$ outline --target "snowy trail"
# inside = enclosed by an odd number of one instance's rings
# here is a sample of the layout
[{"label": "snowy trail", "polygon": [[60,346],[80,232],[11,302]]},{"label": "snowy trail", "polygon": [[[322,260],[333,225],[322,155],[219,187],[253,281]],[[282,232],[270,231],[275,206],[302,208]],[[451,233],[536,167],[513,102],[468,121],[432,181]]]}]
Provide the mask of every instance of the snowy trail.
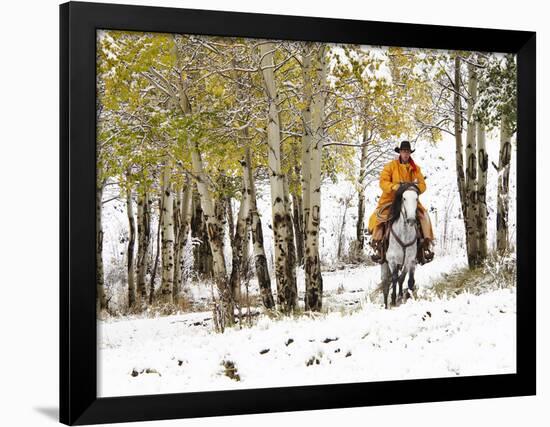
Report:
[{"label": "snowy trail", "polygon": [[[380,267],[362,267],[324,273],[326,301],[330,313],[313,318],[306,316],[282,320],[273,320],[261,315],[253,328],[231,329],[222,334],[211,333],[210,312],[189,313],[163,317],[100,321],[98,325],[99,346],[98,393],[100,397],[111,396],[287,386],[452,376],[509,373],[515,372],[516,337],[515,288],[499,289],[476,296],[465,293],[449,299],[419,299],[389,310],[384,310],[379,301],[369,302],[366,297],[379,281]],[[426,290],[446,272],[464,266],[465,260],[443,257],[418,270],[417,285]],[[233,362],[240,381],[224,376],[223,360]]]}]

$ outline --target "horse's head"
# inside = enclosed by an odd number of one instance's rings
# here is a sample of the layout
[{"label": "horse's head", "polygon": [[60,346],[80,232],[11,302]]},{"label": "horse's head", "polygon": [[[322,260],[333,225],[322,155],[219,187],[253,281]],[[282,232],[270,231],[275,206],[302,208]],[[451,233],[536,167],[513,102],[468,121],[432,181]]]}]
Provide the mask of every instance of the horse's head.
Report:
[{"label": "horse's head", "polygon": [[402,200],[402,208],[407,224],[411,226],[415,225],[416,221],[416,215],[418,200],[418,191],[412,186],[403,192]]},{"label": "horse's head", "polygon": [[416,184],[411,182],[402,183],[397,191],[391,210],[391,215],[392,221],[397,220],[401,214],[403,215],[405,222],[411,226],[416,224],[416,213],[418,201],[419,190]]}]

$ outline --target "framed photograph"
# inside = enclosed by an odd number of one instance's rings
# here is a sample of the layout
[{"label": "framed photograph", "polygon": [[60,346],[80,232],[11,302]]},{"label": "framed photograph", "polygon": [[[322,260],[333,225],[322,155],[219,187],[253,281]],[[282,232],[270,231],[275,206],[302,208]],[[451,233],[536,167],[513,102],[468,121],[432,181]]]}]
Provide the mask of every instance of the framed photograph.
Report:
[{"label": "framed photograph", "polygon": [[91,3],[68,2],[60,6],[60,421],[70,425],[531,395],[535,393],[535,84],[536,36],[533,32]]}]

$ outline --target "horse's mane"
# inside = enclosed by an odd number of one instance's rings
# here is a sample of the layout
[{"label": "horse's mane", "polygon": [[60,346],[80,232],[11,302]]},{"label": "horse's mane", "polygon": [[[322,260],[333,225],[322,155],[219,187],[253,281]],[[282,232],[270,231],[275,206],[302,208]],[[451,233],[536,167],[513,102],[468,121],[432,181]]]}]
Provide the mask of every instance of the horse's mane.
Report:
[{"label": "horse's mane", "polygon": [[391,206],[389,214],[389,221],[392,222],[398,219],[400,215],[402,204],[402,199],[403,193],[411,187],[413,187],[419,194],[419,190],[416,184],[412,182],[402,182],[397,191]]}]

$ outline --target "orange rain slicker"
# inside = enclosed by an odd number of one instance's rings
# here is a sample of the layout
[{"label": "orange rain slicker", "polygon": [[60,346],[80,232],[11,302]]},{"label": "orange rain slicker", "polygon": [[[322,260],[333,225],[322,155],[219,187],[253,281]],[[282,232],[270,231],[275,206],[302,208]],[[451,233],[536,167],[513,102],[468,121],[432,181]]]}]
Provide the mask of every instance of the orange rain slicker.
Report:
[{"label": "orange rain slicker", "polygon": [[[383,192],[378,202],[377,207],[370,217],[368,225],[369,233],[373,233],[374,229],[380,222],[377,214],[379,209],[383,206],[394,201],[396,192],[391,188],[396,184],[403,182],[410,182],[417,180],[417,184],[421,195],[426,189],[424,177],[419,166],[415,164],[415,171],[411,163],[401,163],[398,158],[387,163],[384,167],[380,176],[379,185]],[[390,209],[385,209],[379,214],[382,218],[386,219]],[[418,209],[427,216],[427,211],[418,200]],[[430,223],[429,229],[431,237],[433,235]]]}]

